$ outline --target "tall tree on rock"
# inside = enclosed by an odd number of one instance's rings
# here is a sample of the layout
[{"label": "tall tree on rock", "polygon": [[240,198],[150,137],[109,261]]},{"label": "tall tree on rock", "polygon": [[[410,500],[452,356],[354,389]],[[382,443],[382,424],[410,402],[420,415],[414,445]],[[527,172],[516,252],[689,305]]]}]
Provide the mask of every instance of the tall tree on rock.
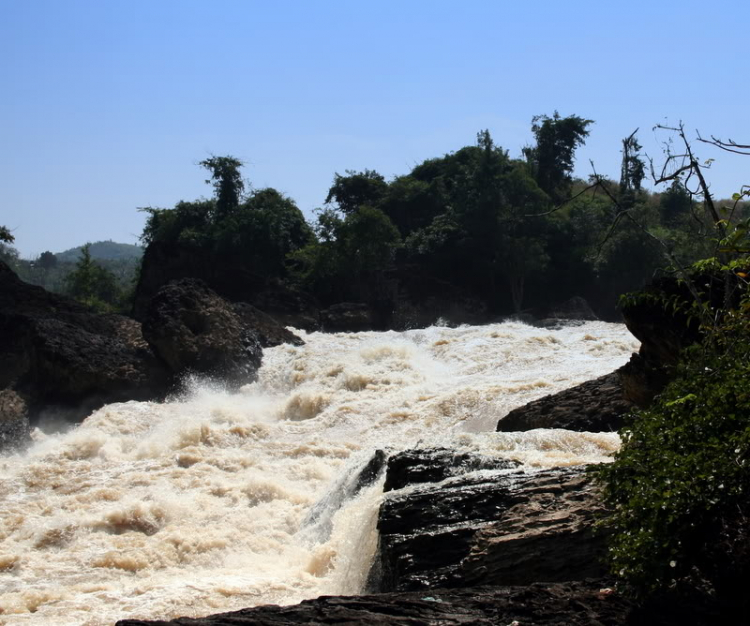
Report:
[{"label": "tall tree on rock", "polygon": [[245,163],[231,156],[213,156],[198,163],[211,172],[211,178],[205,182],[213,185],[216,196],[216,218],[222,219],[236,210],[240,203],[245,186],[239,170]]},{"label": "tall tree on rock", "polygon": [[579,146],[585,144],[585,138],[589,135],[588,127],[593,121],[576,116],[561,117],[556,110],[552,118],[539,114],[532,119],[532,131],[536,139],[536,146],[524,149],[524,154],[531,167],[532,173],[539,187],[556,203],[560,203],[568,197],[572,182],[573,163],[575,151]]}]

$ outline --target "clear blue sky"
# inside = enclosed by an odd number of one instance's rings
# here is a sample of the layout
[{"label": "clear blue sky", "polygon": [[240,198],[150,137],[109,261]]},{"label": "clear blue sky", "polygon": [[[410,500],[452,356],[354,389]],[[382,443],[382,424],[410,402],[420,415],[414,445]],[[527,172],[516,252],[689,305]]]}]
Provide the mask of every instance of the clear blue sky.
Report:
[{"label": "clear blue sky", "polygon": [[[0,0],[0,223],[12,228],[23,257],[103,239],[135,243],[144,223],[137,206],[171,207],[179,200],[211,195],[197,162],[211,154],[230,154],[247,161],[245,175],[255,187],[273,186],[290,195],[307,214],[322,204],[335,172],[372,167],[388,177],[408,172],[415,163],[474,143],[477,130],[489,128],[497,142],[515,156],[531,141],[530,120],[534,114],[575,114],[595,120],[587,145],[579,151],[577,173],[587,177],[591,158],[601,173],[618,176],[620,139],[639,126],[641,141],[652,156],[661,154],[651,128],[658,122],[684,120],[688,128],[750,143],[748,60],[744,32],[750,13],[748,1],[615,2],[537,2],[406,0],[350,1],[217,0]],[[750,159],[699,148],[701,158],[717,157],[711,176],[715,190],[727,195],[749,180]]]}]

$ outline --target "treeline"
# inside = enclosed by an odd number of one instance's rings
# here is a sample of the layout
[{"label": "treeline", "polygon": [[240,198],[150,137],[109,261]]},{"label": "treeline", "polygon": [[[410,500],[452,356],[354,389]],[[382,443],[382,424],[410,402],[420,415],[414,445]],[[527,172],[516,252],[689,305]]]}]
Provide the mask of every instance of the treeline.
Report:
[{"label": "treeline", "polygon": [[641,287],[665,262],[662,252],[643,231],[653,234],[686,262],[705,256],[701,241],[690,233],[705,227],[701,210],[679,180],[663,193],[651,193],[641,187],[645,169],[635,134],[623,141],[623,166],[619,182],[595,177],[590,182],[572,178],[575,150],[586,141],[592,121],[577,116],[536,116],[531,124],[535,144],[524,149],[520,158],[513,158],[485,131],[478,133],[476,144],[418,164],[408,173],[389,180],[374,170],[337,172],[322,208],[316,209],[314,221],[309,225],[293,201],[274,189],[245,190],[240,161],[232,157],[211,157],[200,164],[210,172],[214,198],[179,203],[172,209],[146,208],[149,215],[143,235],[143,243],[165,242],[210,258],[220,266],[242,267],[269,280],[280,281],[313,294],[324,307],[341,302],[360,302],[387,313],[403,289],[405,275],[451,285],[484,302],[493,314],[546,310],[551,304],[582,295],[603,318],[615,319],[617,295]]},{"label": "treeline", "polygon": [[[238,269],[257,279],[309,292],[323,307],[342,302],[364,303],[386,320],[397,302],[415,283],[466,295],[482,303],[491,314],[543,313],[553,304],[581,295],[604,319],[617,319],[616,302],[619,294],[639,288],[666,264],[664,252],[686,264],[706,255],[707,239],[694,236],[711,224],[678,177],[663,193],[652,193],[642,187],[645,170],[635,132],[623,141],[620,180],[592,176],[590,181],[573,178],[574,152],[585,142],[593,121],[577,116],[560,117],[557,113],[532,119],[534,143],[513,159],[486,130],[478,133],[475,144],[416,165],[411,171],[388,180],[375,170],[337,172],[323,204],[309,224],[293,200],[273,188],[248,189],[241,173],[242,162],[230,156],[214,156],[199,163],[209,172],[214,190],[213,198],[179,202],[174,208],[144,208],[148,215],[142,238],[143,245],[164,244],[191,258],[201,258],[217,268]],[[73,283],[47,266],[46,252],[32,267],[16,264],[22,277],[53,290],[74,294]],[[114,275],[120,292],[113,300],[108,287],[78,298],[125,308],[131,269],[96,264]],[[76,266],[84,274],[92,261],[81,258]],[[82,281],[88,285],[112,282],[108,279]]]}]

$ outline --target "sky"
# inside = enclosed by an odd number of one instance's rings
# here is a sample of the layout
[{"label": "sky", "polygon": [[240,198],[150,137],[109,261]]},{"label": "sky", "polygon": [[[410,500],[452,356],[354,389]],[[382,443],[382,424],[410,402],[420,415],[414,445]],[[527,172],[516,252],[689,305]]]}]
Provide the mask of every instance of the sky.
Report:
[{"label": "sky", "polygon": [[[593,160],[598,173],[619,176],[621,139],[637,128],[645,151],[659,163],[666,134],[652,129],[657,124],[684,122],[687,130],[750,144],[748,54],[743,44],[750,3],[745,1],[603,1],[406,0],[350,1],[326,0],[0,0],[0,223],[12,229],[20,255],[27,258],[103,239],[136,244],[145,219],[138,207],[172,207],[176,202],[212,195],[198,162],[212,155],[233,155],[247,163],[243,173],[254,188],[273,186],[293,198],[309,219],[323,203],[336,171],[374,169],[388,178],[407,173],[419,162],[474,144],[478,130],[489,129],[496,143],[516,157],[533,139],[530,127],[534,114],[578,115],[594,121],[589,138],[577,154],[576,175],[588,177]],[[708,175],[715,193],[728,196],[750,181],[750,159],[698,144],[699,158],[715,160]]]}]

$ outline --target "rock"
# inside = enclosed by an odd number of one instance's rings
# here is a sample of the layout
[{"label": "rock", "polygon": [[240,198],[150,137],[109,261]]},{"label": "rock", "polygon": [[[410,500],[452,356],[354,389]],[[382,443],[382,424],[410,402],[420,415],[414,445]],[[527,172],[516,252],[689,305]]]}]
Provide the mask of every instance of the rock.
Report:
[{"label": "rock", "polygon": [[[0,389],[12,390],[26,404],[26,416],[33,425],[46,415],[78,422],[103,404],[134,399],[141,400],[159,398],[167,391],[168,373],[143,340],[139,323],[117,315],[99,315],[72,300],[23,282],[4,264],[0,262]],[[18,419],[19,402],[6,395],[6,409]]]},{"label": "rock", "polygon": [[24,444],[29,440],[30,428],[28,417],[28,408],[23,398],[17,393],[10,389],[0,390],[0,451]]},{"label": "rock", "polygon": [[[385,592],[453,588],[476,584],[511,585],[540,581],[553,582],[576,580],[603,575],[604,536],[593,532],[594,520],[603,511],[596,489],[580,468],[529,473],[513,471],[468,474],[418,488],[389,492],[381,507],[378,523],[380,543],[376,589]],[[429,463],[437,466],[452,462],[443,450],[400,453],[388,467],[400,468],[400,475],[404,474],[403,466],[411,459],[417,468]],[[481,459],[467,463],[481,468]],[[426,472],[420,469],[416,474],[420,479]],[[437,467],[430,473],[440,475]],[[386,483],[395,481],[387,475]]]},{"label": "rock", "polygon": [[240,317],[242,323],[254,329],[258,336],[260,343],[263,348],[268,348],[277,346],[283,344],[289,344],[299,346],[306,344],[300,337],[277,322],[274,318],[253,306],[246,303],[233,303],[234,312]]},{"label": "rock", "polygon": [[322,329],[326,332],[359,332],[373,330],[373,325],[372,314],[369,306],[361,303],[342,302],[331,306],[320,313],[321,323]]},{"label": "rock", "polygon": [[500,432],[524,431],[540,428],[562,428],[582,432],[617,431],[623,426],[625,416],[635,408],[633,403],[625,397],[621,368],[614,372],[557,393],[549,395],[513,410],[498,422],[496,430]]},{"label": "rock", "polygon": [[[627,301],[621,308],[624,321],[628,329],[641,343],[639,351],[621,371],[625,397],[641,408],[648,407],[656,395],[662,391],[670,379],[672,367],[676,364],[683,349],[700,340],[699,321],[690,319],[684,311],[665,310],[663,302],[668,298],[677,296],[686,302],[691,302],[693,298],[686,287],[673,278],[661,278],[639,292],[638,300]],[[698,283],[709,284],[718,280],[709,276],[697,279]],[[716,294],[723,294],[723,286],[716,285]]]},{"label": "rock", "polygon": [[283,626],[295,624],[340,625],[466,626],[471,625],[498,626],[712,626],[719,624],[745,625],[747,621],[744,615],[732,614],[706,602],[704,598],[673,593],[639,606],[631,599],[615,590],[612,581],[598,579],[563,583],[536,583],[528,586],[478,587],[451,590],[439,589],[414,593],[391,593],[357,596],[326,596],[289,606],[268,605],[194,619],[185,617],[167,621],[151,621],[132,619],[118,621],[115,626]]},{"label": "rock", "polygon": [[518,467],[519,463],[515,461],[494,458],[475,454],[458,452],[445,448],[433,448],[427,450],[419,449],[406,451],[392,456],[388,459],[386,479],[384,486],[384,492],[400,489],[408,485],[413,484],[441,482],[447,478],[461,475],[471,471],[511,469]]},{"label": "rock", "polygon": [[262,359],[262,351],[258,335],[253,328],[246,323],[229,302],[220,297],[203,282],[196,279],[181,279],[170,283],[159,290],[149,305],[143,325],[143,335],[156,354],[166,363],[173,374],[178,376],[188,372],[208,375],[239,384],[254,380]]}]

